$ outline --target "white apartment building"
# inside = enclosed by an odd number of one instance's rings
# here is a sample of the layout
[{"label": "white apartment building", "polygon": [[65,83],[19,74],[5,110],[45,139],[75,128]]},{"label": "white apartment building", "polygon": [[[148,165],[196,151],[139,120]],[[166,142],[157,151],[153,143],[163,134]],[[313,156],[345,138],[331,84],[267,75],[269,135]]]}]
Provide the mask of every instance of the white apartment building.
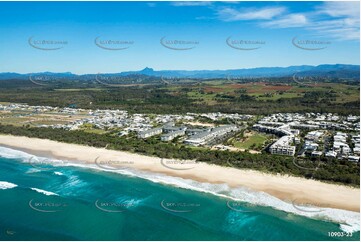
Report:
[{"label": "white apartment building", "polygon": [[293,140],[293,136],[283,136],[275,142],[275,143],[271,145],[269,149],[271,154],[286,155],[290,156],[294,156],[295,155],[296,147],[291,145],[289,144],[291,144]]},{"label": "white apartment building", "polygon": [[181,129],[171,132],[165,134],[161,136],[161,141],[170,141],[179,136],[185,135],[185,129]]},{"label": "white apartment building", "polygon": [[138,138],[147,138],[152,136],[157,135],[162,133],[162,129],[160,126],[159,128],[155,128],[143,131],[140,131],[138,134]]},{"label": "white apartment building", "polygon": [[220,137],[226,134],[226,133],[238,130],[237,126],[235,125],[225,125],[214,128],[212,128],[211,131],[205,131],[191,136],[183,142],[190,145],[197,146],[204,145],[218,137]]}]

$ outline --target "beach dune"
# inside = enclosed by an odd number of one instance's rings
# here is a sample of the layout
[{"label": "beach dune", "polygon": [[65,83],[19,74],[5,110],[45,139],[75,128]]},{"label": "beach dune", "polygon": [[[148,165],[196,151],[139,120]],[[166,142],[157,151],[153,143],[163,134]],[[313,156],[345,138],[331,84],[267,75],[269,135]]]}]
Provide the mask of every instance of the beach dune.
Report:
[{"label": "beach dune", "polygon": [[62,143],[50,140],[6,135],[0,135],[0,146],[21,150],[34,155],[54,158],[87,164],[94,164],[111,170],[121,166],[147,171],[204,182],[215,184],[221,184],[225,183],[232,187],[246,187],[258,191],[264,192],[288,202],[296,202],[300,204],[313,204],[319,207],[328,207],[360,212],[360,189],[346,186],[324,183],[323,182],[290,176],[268,174],[256,171],[217,166],[201,162],[172,160],[170,159],[163,159],[125,152],[72,144]]}]

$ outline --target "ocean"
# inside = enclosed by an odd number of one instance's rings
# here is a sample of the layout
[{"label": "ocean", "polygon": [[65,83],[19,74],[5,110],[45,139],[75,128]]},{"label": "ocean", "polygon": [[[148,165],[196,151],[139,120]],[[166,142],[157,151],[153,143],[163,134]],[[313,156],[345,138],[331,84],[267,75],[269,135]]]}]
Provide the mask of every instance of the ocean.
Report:
[{"label": "ocean", "polygon": [[[232,189],[225,185],[215,185],[127,169],[114,171],[108,171],[54,160],[52,165],[41,162],[42,158],[33,156],[21,151],[0,147],[0,240],[158,240],[162,241],[177,240],[348,240],[359,241],[360,237],[359,213],[349,212],[343,210],[303,207],[282,201],[267,194],[253,191],[244,188]],[[28,161],[37,159],[38,163]]]}]

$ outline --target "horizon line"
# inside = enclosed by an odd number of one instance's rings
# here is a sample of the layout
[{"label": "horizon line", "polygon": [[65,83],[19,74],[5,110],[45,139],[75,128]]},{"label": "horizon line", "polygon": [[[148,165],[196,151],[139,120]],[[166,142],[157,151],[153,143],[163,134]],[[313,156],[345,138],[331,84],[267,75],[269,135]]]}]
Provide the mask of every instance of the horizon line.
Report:
[{"label": "horizon line", "polygon": [[311,65],[304,64],[300,65],[276,66],[262,66],[245,68],[225,69],[194,69],[190,70],[180,69],[155,69],[147,66],[142,69],[134,70],[125,70],[117,72],[107,72],[85,73],[77,73],[70,71],[51,71],[47,70],[45,71],[31,72],[25,73],[9,71],[4,71],[0,72],[0,74],[4,74],[9,73],[13,74],[26,75],[37,73],[44,73],[49,72],[47,73],[63,74],[67,73],[75,75],[85,75],[108,74],[118,74],[126,72],[139,72],[147,69],[151,69],[154,71],[207,71],[223,71],[242,70],[247,70],[261,68],[285,68],[292,67],[307,66],[316,67],[324,65],[345,65],[360,66],[360,64],[338,63],[323,63],[325,64]]}]

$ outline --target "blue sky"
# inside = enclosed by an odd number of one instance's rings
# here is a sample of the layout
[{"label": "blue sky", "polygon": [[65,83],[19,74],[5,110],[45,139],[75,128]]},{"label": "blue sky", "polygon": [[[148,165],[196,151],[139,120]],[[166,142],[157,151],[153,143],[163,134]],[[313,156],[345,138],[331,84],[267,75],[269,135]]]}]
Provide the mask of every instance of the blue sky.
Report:
[{"label": "blue sky", "polygon": [[[149,67],[159,70],[209,70],[298,65],[312,65],[342,63],[347,64],[359,64],[359,40],[360,24],[359,2],[129,2],[0,2],[0,72],[15,72],[24,73],[49,71],[53,72],[94,73],[113,73],[131,70],[138,70]],[[185,41],[185,45],[174,41]]]}]

